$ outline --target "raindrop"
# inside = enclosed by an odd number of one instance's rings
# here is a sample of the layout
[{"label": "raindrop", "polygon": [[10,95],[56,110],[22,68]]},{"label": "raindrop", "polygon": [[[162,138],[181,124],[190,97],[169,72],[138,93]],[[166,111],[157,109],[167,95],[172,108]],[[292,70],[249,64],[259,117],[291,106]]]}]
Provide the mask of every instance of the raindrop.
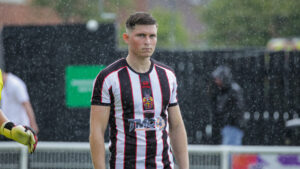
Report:
[{"label": "raindrop", "polygon": [[185,67],[185,64],[182,62],[181,61],[178,65],[179,72],[180,71],[184,71]]},{"label": "raindrop", "polygon": [[273,115],[274,120],[278,120],[279,118],[279,112],[277,111],[275,111]]},{"label": "raindrop", "polygon": [[250,118],[250,113],[248,112],[244,112],[244,118],[245,120],[249,120]]},{"label": "raindrop", "polygon": [[289,116],[288,112],[285,112],[283,116],[283,117],[285,121],[289,119]]},{"label": "raindrop", "polygon": [[260,115],[261,114],[257,111],[255,111],[254,114],[254,119],[257,120],[259,119]]},{"label": "raindrop", "polygon": [[293,117],[294,119],[299,118],[299,115],[295,112],[293,115]]},{"label": "raindrop", "polygon": [[267,111],[266,110],[263,114],[264,119],[269,119],[269,112]]},{"label": "raindrop", "polygon": [[212,134],[212,125],[208,124],[205,129],[206,134],[207,136],[211,136]]},{"label": "raindrop", "polygon": [[188,64],[188,73],[191,74],[192,74],[192,73],[194,69],[194,64],[190,62]]},{"label": "raindrop", "polygon": [[202,132],[199,130],[197,131],[196,132],[196,140],[201,140],[202,136]]}]

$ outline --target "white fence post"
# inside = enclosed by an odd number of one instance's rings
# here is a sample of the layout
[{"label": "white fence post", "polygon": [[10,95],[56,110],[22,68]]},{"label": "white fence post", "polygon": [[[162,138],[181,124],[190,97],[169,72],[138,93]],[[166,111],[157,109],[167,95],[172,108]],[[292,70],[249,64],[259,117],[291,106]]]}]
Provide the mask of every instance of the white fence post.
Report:
[{"label": "white fence post", "polygon": [[28,167],[28,154],[27,150],[28,151],[27,147],[23,146],[22,146],[20,150],[20,169],[27,169]]},{"label": "white fence post", "polygon": [[223,146],[222,151],[221,156],[222,154],[221,159],[221,169],[230,169],[229,166],[229,157],[230,153],[229,150],[224,147]]}]

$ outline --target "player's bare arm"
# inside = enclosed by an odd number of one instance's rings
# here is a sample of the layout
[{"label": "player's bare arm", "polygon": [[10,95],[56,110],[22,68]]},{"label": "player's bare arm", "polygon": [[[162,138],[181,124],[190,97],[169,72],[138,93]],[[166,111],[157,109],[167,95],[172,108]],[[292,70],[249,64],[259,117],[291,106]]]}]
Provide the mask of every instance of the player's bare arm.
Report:
[{"label": "player's bare arm", "polygon": [[105,131],[107,127],[108,122],[110,113],[110,107],[108,106],[103,106],[93,105],[91,106],[90,119],[90,137],[89,137],[92,160],[94,165],[94,169],[105,169],[105,152],[104,137]]},{"label": "player's bare arm", "polygon": [[39,130],[38,125],[37,125],[35,116],[31,103],[28,101],[24,102],[22,104],[24,107],[29,118],[30,122],[30,126],[34,129],[37,134],[38,134]]},{"label": "player's bare arm", "polygon": [[4,115],[2,111],[0,109],[0,125],[1,127],[3,123],[7,121],[8,121],[6,117]]},{"label": "player's bare arm", "polygon": [[187,146],[187,137],[186,132],[182,118],[179,106],[177,105],[178,106],[173,106],[168,108],[169,116],[169,126],[170,134],[169,132],[172,149],[175,157],[175,158],[180,169],[188,169],[189,167],[189,162]]}]

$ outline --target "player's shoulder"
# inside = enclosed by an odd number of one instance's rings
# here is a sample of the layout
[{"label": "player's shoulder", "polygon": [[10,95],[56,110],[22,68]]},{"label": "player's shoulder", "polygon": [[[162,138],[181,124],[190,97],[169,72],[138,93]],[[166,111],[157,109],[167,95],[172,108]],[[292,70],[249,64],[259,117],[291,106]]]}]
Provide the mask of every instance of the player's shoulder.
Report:
[{"label": "player's shoulder", "polygon": [[15,75],[11,73],[8,73],[7,76],[7,81],[9,81],[14,84],[20,84],[25,85],[25,83],[22,79]]},{"label": "player's shoulder", "polygon": [[105,74],[108,74],[117,70],[121,68],[126,66],[126,62],[125,58],[120,58],[122,59],[119,59],[114,62],[110,64],[99,73]]},{"label": "player's shoulder", "polygon": [[119,59],[114,62],[110,64],[105,68],[99,72],[98,77],[100,76],[101,77],[105,77],[114,72],[126,66],[126,62],[125,58],[121,58]]},{"label": "player's shoulder", "polygon": [[152,63],[153,61],[154,66],[155,66],[159,67],[168,71],[170,71],[175,74],[175,73],[174,69],[167,65],[163,63],[152,58],[151,59]]},{"label": "player's shoulder", "polygon": [[11,73],[7,73],[7,77],[6,81],[7,85],[6,89],[7,91],[18,92],[21,90],[25,90],[24,89],[26,90],[27,87],[25,83],[22,79],[15,75]]}]

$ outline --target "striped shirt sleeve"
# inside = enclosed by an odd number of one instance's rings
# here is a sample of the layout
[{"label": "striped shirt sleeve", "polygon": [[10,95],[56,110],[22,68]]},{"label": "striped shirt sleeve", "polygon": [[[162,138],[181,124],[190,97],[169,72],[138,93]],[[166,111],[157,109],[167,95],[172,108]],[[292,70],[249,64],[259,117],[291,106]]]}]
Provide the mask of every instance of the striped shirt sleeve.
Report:
[{"label": "striped shirt sleeve", "polygon": [[169,81],[171,90],[171,94],[170,99],[169,107],[174,106],[176,106],[178,104],[177,89],[177,80],[175,74],[171,73],[169,73]]},{"label": "striped shirt sleeve", "polygon": [[109,106],[111,102],[110,98],[109,89],[109,85],[107,81],[107,78],[102,74],[104,73],[100,72],[96,79],[94,81],[92,95],[91,104],[94,105],[105,105]]}]

